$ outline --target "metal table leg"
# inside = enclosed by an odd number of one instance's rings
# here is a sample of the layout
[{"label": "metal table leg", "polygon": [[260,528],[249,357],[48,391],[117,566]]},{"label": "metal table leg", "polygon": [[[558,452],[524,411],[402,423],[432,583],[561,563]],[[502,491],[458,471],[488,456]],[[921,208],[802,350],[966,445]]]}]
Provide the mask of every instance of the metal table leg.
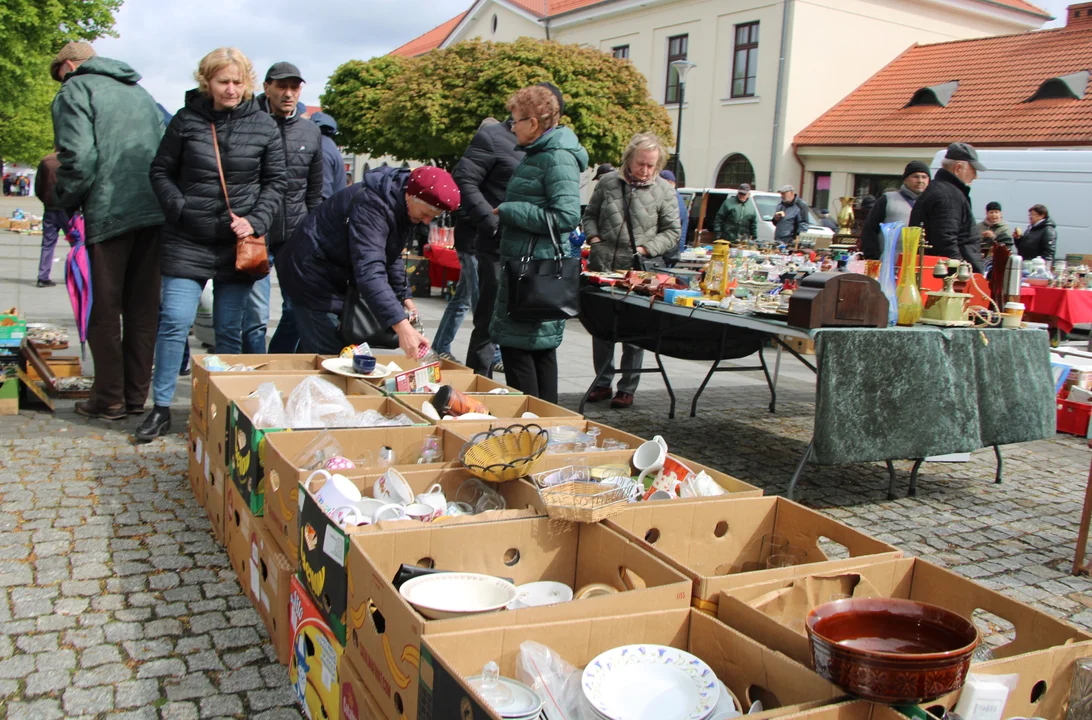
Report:
[{"label": "metal table leg", "polygon": [[701,395],[719,366],[721,358],[724,354],[724,347],[727,333],[727,329],[721,331],[718,359],[714,362],[697,391],[692,400],[690,416],[696,418],[696,407]]},{"label": "metal table leg", "polygon": [[1003,466],[1003,460],[999,445],[994,445],[993,447],[997,462],[995,476],[995,484],[1002,484]]},{"label": "metal table leg", "polygon": [[[611,360],[608,360],[599,368],[597,373],[590,386],[581,399],[577,412],[583,415],[586,403],[591,393],[596,387],[600,380],[604,375]],[[613,374],[618,374],[617,370],[611,375],[613,380]]]},{"label": "metal table leg", "polygon": [[764,350],[762,346],[759,347],[759,356],[761,367],[766,379],[771,395],[771,399],[769,409],[771,413],[776,413],[776,384],[775,380],[771,378],[764,356]]},{"label": "metal table leg", "polygon": [[658,351],[655,355],[656,362],[663,379],[670,398],[669,419],[674,419],[675,415],[676,399],[674,392],[662,360],[661,356]]},{"label": "metal table leg", "polygon": [[895,484],[896,480],[895,469],[892,461],[887,459],[886,464],[889,477],[888,500],[895,500]]},{"label": "metal table leg", "polygon": [[792,476],[786,492],[786,497],[790,500],[794,499],[795,488],[813,451],[814,441],[809,443]]},{"label": "metal table leg", "polygon": [[924,461],[923,457],[915,460],[911,472],[908,492],[908,496],[916,496],[916,483],[919,471]]}]

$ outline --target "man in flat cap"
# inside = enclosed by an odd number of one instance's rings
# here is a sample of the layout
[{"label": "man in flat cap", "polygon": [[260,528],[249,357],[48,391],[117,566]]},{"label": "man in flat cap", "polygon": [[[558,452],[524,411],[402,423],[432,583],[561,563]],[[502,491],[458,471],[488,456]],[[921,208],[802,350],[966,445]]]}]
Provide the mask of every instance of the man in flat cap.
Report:
[{"label": "man in flat cap", "polygon": [[748,183],[742,183],[738,188],[735,195],[727,197],[715,216],[713,227],[715,239],[723,239],[734,243],[742,237],[757,238],[757,211],[750,199],[751,187]]},{"label": "man in flat cap", "polygon": [[905,166],[902,178],[904,184],[897,190],[883,193],[868,213],[862,228],[861,249],[865,259],[881,260],[883,248],[883,237],[879,227],[883,223],[900,222],[907,226],[913,208],[931,180],[929,166],[922,161],[914,160]]},{"label": "man in flat cap", "polygon": [[797,195],[793,185],[784,185],[778,191],[781,196],[781,202],[777,205],[772,219],[775,226],[774,242],[778,244],[793,245],[798,241],[799,235],[807,232],[809,228],[808,218],[809,212],[808,205]]},{"label": "man in flat cap", "polygon": [[[271,115],[278,125],[285,155],[287,186],[278,215],[269,229],[266,238],[271,264],[275,264],[275,256],[303,221],[307,214],[322,202],[323,182],[322,133],[316,124],[304,118],[298,107],[303,77],[295,64],[283,61],[273,64],[267,71],[263,86],[264,91],[257,99],[260,107]],[[243,324],[242,349],[244,353],[260,354],[266,352],[266,339],[270,310],[270,279],[269,275],[253,283]],[[299,338],[289,299],[282,294],[282,309],[280,321],[268,347],[270,353],[295,353]]]},{"label": "man in flat cap", "polygon": [[[282,291],[289,297],[300,337],[299,352],[337,355],[346,344],[368,342],[371,346],[400,347],[410,359],[419,359],[428,348],[430,342],[413,327],[407,316],[415,311],[401,256],[414,224],[428,224],[443,212],[452,212],[460,206],[460,191],[449,173],[433,166],[409,169],[382,167],[366,173],[362,181],[338,191],[309,214],[277,255],[276,264]],[[353,286],[379,329],[374,338],[344,337],[338,327],[348,287]]]},{"label": "man in flat cap", "polygon": [[138,84],[141,76],[124,62],[97,56],[88,43],[72,42],[62,48],[50,65],[50,75],[62,85],[51,106],[58,165],[53,193],[54,204],[68,212],[82,210],[85,222],[85,239],[90,265],[93,299],[88,326],[88,340],[95,363],[95,381],[88,401],[76,404],[76,411],[86,416],[115,420],[142,413],[150,384],[160,298],[159,229],[165,220],[149,180],[149,169],[164,131],[163,116],[152,96]]},{"label": "man in flat cap", "polygon": [[909,225],[925,227],[925,240],[931,247],[928,254],[968,261],[975,272],[982,273],[984,269],[970,201],[970,185],[981,171],[985,170],[973,146],[962,142],[954,142],[949,146],[935,177],[916,202],[910,215]]}]

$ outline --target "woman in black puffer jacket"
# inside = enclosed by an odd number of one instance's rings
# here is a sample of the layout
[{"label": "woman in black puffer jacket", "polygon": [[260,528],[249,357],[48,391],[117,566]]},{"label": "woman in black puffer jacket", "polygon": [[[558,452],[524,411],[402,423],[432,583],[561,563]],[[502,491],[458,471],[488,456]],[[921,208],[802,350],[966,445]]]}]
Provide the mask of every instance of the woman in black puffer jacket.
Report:
[{"label": "woman in black puffer jacket", "polygon": [[[214,323],[217,354],[240,353],[244,313],[253,282],[261,277],[235,271],[236,238],[267,233],[279,210],[287,184],[283,146],[276,122],[260,108],[253,96],[255,77],[249,60],[236,48],[221,48],[203,57],[195,74],[199,87],[186,93],[186,106],[173,117],[150,168],[151,182],[166,217],[161,244],[162,295],[153,380],[154,408],[136,432],[137,441],[148,441],[170,430],[170,410],[182,355],[204,285],[210,278],[214,284]],[[220,183],[212,132],[214,124],[231,204],[230,213]]]}]

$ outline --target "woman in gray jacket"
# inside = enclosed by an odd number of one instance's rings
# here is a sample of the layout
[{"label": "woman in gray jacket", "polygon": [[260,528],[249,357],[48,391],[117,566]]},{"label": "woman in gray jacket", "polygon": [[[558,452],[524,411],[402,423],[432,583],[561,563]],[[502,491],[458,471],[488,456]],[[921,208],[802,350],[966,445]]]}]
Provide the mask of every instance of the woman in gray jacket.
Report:
[{"label": "woman in gray jacket", "polygon": [[[624,152],[620,170],[603,176],[592,195],[583,217],[583,227],[591,247],[588,270],[602,272],[663,268],[662,256],[678,245],[681,232],[679,210],[674,188],[658,175],[667,162],[667,153],[659,139],[652,134],[640,133],[632,138]],[[643,351],[634,345],[624,344],[621,361],[623,376],[611,403],[611,408],[622,409],[631,407],[640,376],[633,371],[643,366]],[[596,385],[588,399],[597,402],[611,398],[614,372],[614,344],[598,338],[593,338],[593,361],[599,374]]]}]

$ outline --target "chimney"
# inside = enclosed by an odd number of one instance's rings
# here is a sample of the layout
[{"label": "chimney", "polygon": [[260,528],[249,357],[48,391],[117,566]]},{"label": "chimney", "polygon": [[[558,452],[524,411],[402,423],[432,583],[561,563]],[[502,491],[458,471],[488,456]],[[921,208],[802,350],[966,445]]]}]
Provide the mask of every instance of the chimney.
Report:
[{"label": "chimney", "polygon": [[1066,29],[1085,29],[1092,28],[1092,2],[1084,2],[1067,6],[1067,14]]}]

